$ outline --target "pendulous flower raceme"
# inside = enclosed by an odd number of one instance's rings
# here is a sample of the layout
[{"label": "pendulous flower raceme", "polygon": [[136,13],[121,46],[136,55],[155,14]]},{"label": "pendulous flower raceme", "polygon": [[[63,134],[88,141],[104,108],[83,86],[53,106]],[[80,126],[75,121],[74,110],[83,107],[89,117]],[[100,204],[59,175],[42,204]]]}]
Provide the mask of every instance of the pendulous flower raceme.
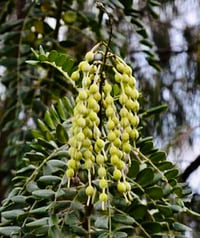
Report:
[{"label": "pendulous flower raceme", "polygon": [[[87,205],[93,202],[100,201],[104,210],[108,202],[111,202],[111,194],[110,189],[114,189],[125,198],[128,204],[132,199],[131,184],[127,174],[131,165],[131,152],[135,146],[135,142],[139,136],[137,128],[139,123],[139,118],[137,114],[139,110],[139,104],[138,102],[139,94],[136,88],[136,81],[132,73],[132,69],[119,57],[109,52],[104,53],[100,48],[100,43],[90,51],[85,56],[85,60],[79,63],[77,70],[72,73],[71,79],[75,81],[81,82],[81,86],[78,90],[72,123],[70,130],[69,149],[70,158],[67,163],[66,175],[68,183],[68,187],[74,186],[72,182],[73,178],[79,176],[80,171],[85,171],[87,175],[86,183],[80,179],[80,183],[85,187],[85,192],[88,198]],[[113,89],[114,84],[118,85],[119,93],[115,93]]]}]

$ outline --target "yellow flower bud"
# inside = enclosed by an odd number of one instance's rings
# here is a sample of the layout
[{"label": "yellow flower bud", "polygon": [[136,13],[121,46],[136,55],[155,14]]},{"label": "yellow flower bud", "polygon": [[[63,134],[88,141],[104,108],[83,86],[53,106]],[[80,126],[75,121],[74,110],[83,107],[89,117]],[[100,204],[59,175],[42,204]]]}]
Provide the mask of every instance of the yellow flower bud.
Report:
[{"label": "yellow flower bud", "polygon": [[125,193],[126,191],[126,186],[124,182],[118,182],[117,187],[118,191],[121,193]]},{"label": "yellow flower bud", "polygon": [[95,54],[91,51],[90,51],[86,53],[85,57],[86,61],[90,62],[94,60],[94,58]]},{"label": "yellow flower bud", "polygon": [[66,174],[67,178],[72,178],[74,175],[74,169],[70,168],[69,167],[66,171]]},{"label": "yellow flower bud", "polygon": [[107,194],[105,193],[101,193],[99,197],[99,200],[102,202],[107,202],[108,198]]},{"label": "yellow flower bud", "polygon": [[74,82],[75,81],[79,80],[80,76],[80,74],[78,70],[76,71],[75,71],[71,74],[71,78]]},{"label": "yellow flower bud", "polygon": [[93,185],[92,187],[91,185],[87,187],[85,191],[87,196],[93,196],[94,192],[94,190]]},{"label": "yellow flower bud", "polygon": [[101,187],[102,189],[107,187],[108,184],[106,179],[102,178],[99,182],[100,189]]}]

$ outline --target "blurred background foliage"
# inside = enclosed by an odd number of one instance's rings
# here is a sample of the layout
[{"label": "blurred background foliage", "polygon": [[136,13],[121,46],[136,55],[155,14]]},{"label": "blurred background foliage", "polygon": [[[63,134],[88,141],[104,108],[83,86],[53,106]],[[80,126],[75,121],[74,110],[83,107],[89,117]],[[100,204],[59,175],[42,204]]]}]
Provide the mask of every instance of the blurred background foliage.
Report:
[{"label": "blurred background foliage", "polygon": [[[42,65],[35,67],[28,65],[25,61],[34,58],[30,48],[38,49],[41,44],[44,49],[49,51],[55,49],[66,54],[73,59],[74,65],[81,60],[85,53],[98,41],[108,40],[110,29],[108,18],[96,5],[96,1],[90,0],[33,0],[1,0],[0,9],[0,137],[0,195],[2,200],[7,190],[10,179],[15,169],[22,166],[21,161],[22,156],[28,149],[26,141],[31,139],[28,129],[36,126],[35,121],[37,117],[42,118],[48,106],[64,95],[71,97],[74,93],[71,87],[55,69]],[[168,111],[161,115],[157,112],[143,129],[146,135],[154,135],[155,141],[161,148],[169,151],[170,159],[174,160],[182,171],[196,158],[190,154],[186,157],[182,154],[186,152],[187,144],[193,149],[200,141],[200,79],[199,75],[200,67],[200,18],[199,14],[200,4],[199,0],[167,0],[163,1],[147,0],[143,1],[135,0],[101,0],[112,17],[112,37],[111,50],[121,55],[133,68],[139,82],[138,86],[145,96],[143,100],[143,107],[150,108],[164,103],[168,105]],[[199,212],[199,197],[197,193],[193,202],[195,209]]]}]

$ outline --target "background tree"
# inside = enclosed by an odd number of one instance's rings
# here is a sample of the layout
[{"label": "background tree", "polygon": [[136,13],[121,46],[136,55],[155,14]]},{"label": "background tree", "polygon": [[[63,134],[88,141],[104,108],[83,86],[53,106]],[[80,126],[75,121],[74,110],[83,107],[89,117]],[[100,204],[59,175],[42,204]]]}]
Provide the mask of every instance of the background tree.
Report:
[{"label": "background tree", "polygon": [[[79,62],[87,50],[98,41],[108,39],[109,31],[108,18],[101,10],[97,9],[94,1],[2,1],[1,6],[0,26],[1,39],[1,83],[4,90],[1,94],[1,136],[0,140],[1,160],[1,195],[3,195],[13,169],[22,166],[22,158],[25,151],[30,150],[25,142],[31,136],[26,128],[36,126],[35,118],[42,118],[48,106],[55,102],[63,95],[71,95],[75,93],[71,87],[61,74],[46,65],[38,68],[31,67],[24,62],[32,57],[31,48],[38,49],[40,44],[47,50],[56,49],[74,58],[75,65]],[[147,122],[143,132],[147,135],[154,134],[159,144],[177,144],[184,135],[188,135],[189,140],[196,137],[200,123],[194,119],[199,117],[199,111],[197,106],[199,101],[198,56],[198,34],[199,22],[191,24],[189,20],[181,25],[182,15],[186,14],[184,10],[192,7],[199,9],[199,1],[193,1],[193,6],[189,5],[190,1],[179,2],[175,1],[162,1],[161,7],[157,7],[157,1],[125,1],[103,1],[113,18],[113,37],[111,47],[112,51],[117,53],[126,59],[132,66],[135,74],[139,80],[139,88],[144,92],[145,98],[143,102],[146,107],[150,108],[164,102],[169,105],[169,110],[164,116],[164,120],[158,120],[158,116],[154,116],[152,120]],[[177,135],[177,126],[185,125],[184,134]],[[176,45],[176,35],[180,37],[181,48]],[[158,59],[162,71],[158,73],[159,66],[157,64]],[[160,20],[154,18],[160,14]],[[174,138],[180,140],[172,140]]]}]

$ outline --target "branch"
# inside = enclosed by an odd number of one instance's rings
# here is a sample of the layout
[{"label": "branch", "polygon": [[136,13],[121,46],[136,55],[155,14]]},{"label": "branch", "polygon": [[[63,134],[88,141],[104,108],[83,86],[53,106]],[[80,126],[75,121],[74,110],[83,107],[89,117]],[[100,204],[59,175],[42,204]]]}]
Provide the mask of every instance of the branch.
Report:
[{"label": "branch", "polygon": [[185,182],[191,174],[192,173],[200,166],[200,155],[198,155],[196,159],[192,162],[189,164],[189,165],[182,174],[180,178],[181,178],[181,180]]}]

